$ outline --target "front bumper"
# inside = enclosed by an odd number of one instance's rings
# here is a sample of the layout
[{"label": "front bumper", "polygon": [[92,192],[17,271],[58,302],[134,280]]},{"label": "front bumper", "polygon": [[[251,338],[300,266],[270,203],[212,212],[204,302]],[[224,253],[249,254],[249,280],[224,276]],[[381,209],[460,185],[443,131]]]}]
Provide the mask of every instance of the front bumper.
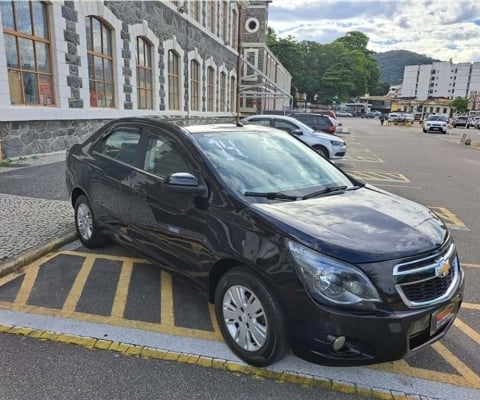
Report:
[{"label": "front bumper", "polygon": [[[350,311],[342,311],[335,308],[326,308],[315,304],[303,309],[302,315],[310,314],[309,318],[291,325],[291,344],[293,352],[301,358],[319,364],[334,366],[343,366],[366,365],[397,360],[428,345],[433,343],[443,337],[453,323],[462,303],[464,286],[464,273],[460,268],[461,278],[457,287],[449,299],[436,305],[419,309],[410,309],[405,311],[365,313]],[[345,345],[338,351],[333,350],[333,341],[343,335],[346,339]],[[436,320],[446,313],[447,307],[452,316],[441,325]],[[433,330],[435,324],[440,326]]]}]

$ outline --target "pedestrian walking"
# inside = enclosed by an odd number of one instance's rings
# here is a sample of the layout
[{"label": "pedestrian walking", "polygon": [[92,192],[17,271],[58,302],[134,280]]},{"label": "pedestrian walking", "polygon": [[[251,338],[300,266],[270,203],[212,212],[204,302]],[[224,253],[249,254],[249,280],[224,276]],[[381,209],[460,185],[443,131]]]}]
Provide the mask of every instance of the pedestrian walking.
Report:
[{"label": "pedestrian walking", "polygon": [[385,119],[385,117],[383,113],[382,113],[379,118],[380,120],[381,125],[383,126]]}]

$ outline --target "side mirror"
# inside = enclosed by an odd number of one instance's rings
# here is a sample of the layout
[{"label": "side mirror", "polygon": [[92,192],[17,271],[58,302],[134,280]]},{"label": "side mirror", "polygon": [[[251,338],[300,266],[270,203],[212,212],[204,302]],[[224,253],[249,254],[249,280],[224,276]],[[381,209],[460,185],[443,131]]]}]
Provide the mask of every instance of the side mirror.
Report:
[{"label": "side mirror", "polygon": [[189,193],[203,197],[207,197],[208,193],[208,190],[205,184],[200,184],[197,178],[193,175],[189,173],[183,172],[178,172],[170,175],[166,177],[163,183],[163,186],[166,190],[179,193]]},{"label": "side mirror", "polygon": [[297,135],[303,135],[303,132],[299,129],[295,129],[291,131],[292,134]]}]

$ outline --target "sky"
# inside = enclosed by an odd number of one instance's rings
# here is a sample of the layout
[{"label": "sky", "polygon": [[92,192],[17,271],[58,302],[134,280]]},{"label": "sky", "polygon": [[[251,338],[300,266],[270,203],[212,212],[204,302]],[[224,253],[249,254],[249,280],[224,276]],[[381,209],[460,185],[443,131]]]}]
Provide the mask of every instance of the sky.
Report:
[{"label": "sky", "polygon": [[452,59],[452,63],[471,62],[480,62],[480,0],[352,0],[348,1],[338,0],[274,0],[269,4],[268,25],[274,30],[278,37],[287,38],[289,34],[298,42],[305,40],[317,42],[323,44],[329,43],[351,31],[360,31],[370,38],[367,48],[376,52],[383,52],[391,50],[407,50],[428,56],[443,61]]}]

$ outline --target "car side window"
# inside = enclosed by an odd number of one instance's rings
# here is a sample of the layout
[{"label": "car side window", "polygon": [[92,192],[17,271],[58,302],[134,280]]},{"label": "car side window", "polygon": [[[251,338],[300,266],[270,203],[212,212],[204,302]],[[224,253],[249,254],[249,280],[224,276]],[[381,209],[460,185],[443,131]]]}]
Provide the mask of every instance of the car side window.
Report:
[{"label": "car side window", "polygon": [[140,133],[138,129],[132,128],[118,128],[108,136],[98,150],[102,154],[116,160],[130,165],[134,164],[136,152],[140,139]]},{"label": "car side window", "polygon": [[178,146],[174,141],[167,137],[157,136],[151,136],[148,140],[144,164],[144,170],[160,177],[165,177],[177,172],[193,172],[193,168],[186,162]]},{"label": "car side window", "polygon": [[250,123],[254,123],[255,125],[270,126],[270,121],[269,119],[253,118],[248,121]]},{"label": "car side window", "polygon": [[317,126],[324,127],[328,127],[330,125],[327,119],[326,118],[318,117],[316,118],[315,119],[315,125]]},{"label": "car side window", "polygon": [[293,133],[296,129],[297,131],[298,127],[291,123],[287,121],[278,120],[274,120],[274,127],[288,132],[289,133]]}]

